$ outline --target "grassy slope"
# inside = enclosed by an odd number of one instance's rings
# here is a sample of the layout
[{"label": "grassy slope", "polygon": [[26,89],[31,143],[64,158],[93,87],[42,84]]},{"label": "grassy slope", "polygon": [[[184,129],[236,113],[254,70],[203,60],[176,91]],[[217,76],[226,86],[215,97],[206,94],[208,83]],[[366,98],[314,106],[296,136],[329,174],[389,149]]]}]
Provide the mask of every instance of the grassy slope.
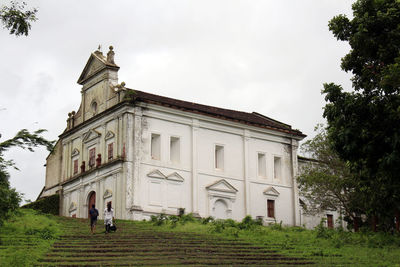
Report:
[{"label": "grassy slope", "polygon": [[[174,224],[168,221],[160,226],[154,226],[149,222],[119,221],[120,230],[108,237],[108,242],[113,240],[118,243],[131,241],[136,237],[140,239],[140,235],[150,234],[157,236],[158,242],[146,249],[158,250],[154,254],[182,249],[177,244],[191,241],[195,240],[208,239],[220,240],[222,245],[225,239],[229,241],[225,243],[245,242],[261,248],[289,257],[299,258],[316,263],[320,266],[400,266],[400,238],[378,234],[358,234],[322,229],[311,231],[300,228],[287,228],[277,225],[270,227],[253,227],[249,230],[241,230],[234,225],[213,223],[204,225],[198,222],[188,222],[182,225],[179,221]],[[79,245],[83,242],[89,242],[86,248],[90,249],[95,242],[100,250],[104,243],[103,225],[99,222],[96,236],[90,236],[87,221],[38,214],[31,210],[22,210],[22,216],[15,217],[0,228],[0,266],[28,266],[35,263],[37,259],[43,260],[45,255],[52,255],[56,258],[71,253],[61,247],[68,242]],[[161,241],[170,238],[175,235],[181,239],[163,248]],[[127,247],[122,247],[118,255],[125,256],[124,251]],[[136,251],[128,253],[132,256],[141,253]],[[56,240],[55,247],[49,249]],[[136,249],[133,244],[130,249]],[[139,264],[146,264],[144,260]],[[186,248],[184,253],[189,253]],[[175,257],[172,253],[169,257]],[[146,247],[147,243],[141,246]]]},{"label": "grassy slope", "polygon": [[158,227],[166,231],[209,233],[223,237],[234,237],[237,239],[251,242],[255,245],[262,245],[274,248],[281,254],[291,257],[303,257],[312,261],[318,265],[325,266],[337,265],[346,266],[400,266],[400,236],[394,236],[376,233],[356,233],[333,230],[322,228],[315,230],[308,230],[298,227],[282,227],[279,225],[275,225],[267,227],[254,227],[249,230],[240,230],[236,227],[226,227],[223,229],[212,224],[203,225],[198,223],[188,223],[181,225],[178,223],[176,227],[172,227],[170,221]]},{"label": "grassy slope", "polygon": [[33,210],[25,209],[20,209],[19,214],[12,217],[8,222],[7,220],[1,228],[0,226],[0,258],[1,266],[30,266],[34,264],[38,258],[42,257],[48,250],[55,240],[61,233],[61,228],[55,217],[56,216],[41,214]]}]

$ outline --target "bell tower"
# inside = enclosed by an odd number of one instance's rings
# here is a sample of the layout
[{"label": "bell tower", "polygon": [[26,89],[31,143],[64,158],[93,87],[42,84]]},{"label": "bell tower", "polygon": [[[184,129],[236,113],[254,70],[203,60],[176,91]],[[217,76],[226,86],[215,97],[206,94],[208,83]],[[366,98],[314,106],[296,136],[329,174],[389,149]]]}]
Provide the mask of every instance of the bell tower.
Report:
[{"label": "bell tower", "polygon": [[83,122],[89,119],[99,113],[118,103],[117,95],[114,89],[118,84],[118,71],[120,67],[115,64],[114,57],[115,53],[112,46],[109,47],[109,51],[105,57],[101,51],[100,45],[97,50],[91,54],[77,82],[79,84],[83,86],[81,91],[82,97],[80,109],[80,121]]}]

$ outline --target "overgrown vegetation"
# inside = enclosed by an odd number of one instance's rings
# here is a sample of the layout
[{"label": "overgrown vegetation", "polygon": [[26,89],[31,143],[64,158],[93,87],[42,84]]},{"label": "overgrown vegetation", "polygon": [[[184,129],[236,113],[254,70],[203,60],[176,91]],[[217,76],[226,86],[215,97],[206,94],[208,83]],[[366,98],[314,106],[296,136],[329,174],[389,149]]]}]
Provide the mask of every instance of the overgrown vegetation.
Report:
[{"label": "overgrown vegetation", "polygon": [[0,229],[0,266],[31,266],[35,264],[37,260],[44,255],[61,233],[61,226],[57,223],[56,219],[53,215],[43,214],[38,211],[27,209],[23,209],[13,214],[13,216],[8,219]]},{"label": "overgrown vegetation", "polygon": [[[29,151],[33,152],[36,147],[40,146],[44,146],[51,152],[53,148],[54,141],[49,141],[45,139],[42,135],[46,130],[40,129],[32,133],[25,129],[21,129],[13,138],[8,139],[4,141],[0,142],[0,226],[2,225],[3,221],[9,218],[19,207],[22,197],[15,189],[10,186],[8,168],[10,167],[18,170],[13,160],[8,160],[4,157],[4,153],[10,149],[14,147],[25,149]],[[1,133],[0,136],[1,139]]]},{"label": "overgrown vegetation", "polygon": [[179,217],[162,215],[152,217],[151,224],[165,231],[171,231],[205,233],[222,237],[227,237],[251,242],[255,245],[263,245],[274,248],[280,253],[284,255],[293,257],[300,256],[312,259],[319,264],[337,264],[366,266],[394,266],[399,263],[400,255],[400,235],[381,232],[371,232],[369,227],[362,228],[358,233],[346,231],[342,228],[332,229],[327,228],[324,220],[313,230],[308,230],[303,227],[287,227],[282,225],[282,222],[278,223],[273,223],[267,226],[263,226],[261,220],[255,220],[247,215],[240,223],[230,219],[224,220],[216,220],[211,217],[200,219],[196,219],[187,221],[185,217],[193,218],[190,214]]},{"label": "overgrown vegetation", "polygon": [[[264,259],[278,255],[285,261],[291,259],[297,262],[305,262],[314,263],[318,266],[398,266],[400,257],[400,236],[383,233],[374,233],[363,227],[359,233],[348,232],[341,229],[327,229],[323,221],[313,230],[308,230],[302,227],[287,227],[278,222],[264,227],[260,221],[247,216],[240,223],[230,219],[224,220],[216,220],[211,217],[200,219],[193,217],[191,213],[178,216],[168,216],[164,214],[152,217],[151,221],[117,221],[118,231],[104,237],[104,231],[99,229],[96,235],[91,235],[87,220],[58,217],[28,209],[22,209],[19,213],[8,220],[0,230],[0,261],[2,266],[10,266],[55,265],[54,259],[59,263],[84,265],[93,264],[90,259],[96,259],[109,264],[136,262],[141,265],[158,263],[162,266],[163,256],[178,265],[185,261],[188,265],[203,261],[203,265],[218,263],[222,256],[234,253],[233,248],[240,250],[247,248],[246,253],[235,258],[248,257],[256,257],[261,264]],[[220,254],[212,259],[206,256],[210,251],[212,245]],[[110,242],[114,242],[118,247],[110,248]],[[56,247],[50,250],[50,246],[56,241]],[[187,254],[189,258],[182,259],[182,253]],[[126,241],[135,244],[128,248]],[[226,256],[225,260],[231,260],[231,256]],[[190,248],[185,246],[190,243]]]},{"label": "overgrown vegetation", "polygon": [[55,215],[59,215],[59,196],[60,195],[56,194],[51,196],[43,198],[31,203],[22,206],[22,208],[32,209],[40,211],[44,213],[52,214]]},{"label": "overgrown vegetation", "polygon": [[390,231],[395,227],[399,230],[400,224],[395,225],[395,216],[397,223],[400,219],[400,118],[400,20],[400,0],[358,0],[352,6],[354,16],[350,19],[344,15],[335,16],[329,23],[329,29],[337,39],[348,43],[352,49],[342,59],[341,67],[343,71],[352,73],[352,86],[354,90],[343,90],[342,86],[332,83],[326,83],[322,92],[325,96],[326,103],[323,115],[328,122],[327,131],[330,142],[342,161],[348,165],[353,175],[352,182],[362,205],[363,213],[369,217],[374,225],[378,221],[378,229],[384,231]]},{"label": "overgrown vegetation", "polygon": [[301,151],[312,159],[302,166],[297,177],[298,186],[303,203],[302,207],[306,214],[314,215],[329,210],[336,211],[343,214],[348,227],[352,229],[354,220],[360,218],[361,214],[365,214],[364,200],[363,202],[364,194],[359,190],[357,190],[357,185],[347,163],[340,159],[335,150],[333,150],[331,141],[327,136],[327,132],[323,124],[318,124],[315,128],[316,135],[311,139],[302,144]]}]

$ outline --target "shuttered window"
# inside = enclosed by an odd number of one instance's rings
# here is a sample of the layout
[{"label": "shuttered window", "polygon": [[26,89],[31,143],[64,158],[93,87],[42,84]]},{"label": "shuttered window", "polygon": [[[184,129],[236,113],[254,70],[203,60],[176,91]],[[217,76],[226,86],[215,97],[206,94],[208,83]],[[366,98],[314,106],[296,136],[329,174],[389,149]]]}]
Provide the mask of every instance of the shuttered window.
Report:
[{"label": "shuttered window", "polygon": [[267,200],[267,216],[271,218],[275,218],[275,201],[273,200]]}]

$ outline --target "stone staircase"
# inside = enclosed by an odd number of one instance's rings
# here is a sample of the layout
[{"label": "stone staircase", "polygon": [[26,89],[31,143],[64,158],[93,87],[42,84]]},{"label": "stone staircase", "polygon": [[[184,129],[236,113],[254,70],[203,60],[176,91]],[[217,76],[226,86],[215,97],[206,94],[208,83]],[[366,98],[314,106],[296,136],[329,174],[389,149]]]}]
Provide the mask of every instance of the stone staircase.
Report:
[{"label": "stone staircase", "polygon": [[229,238],[218,238],[212,235],[191,233],[166,232],[158,230],[155,226],[141,222],[117,221],[118,230],[114,233],[105,234],[102,221],[98,221],[98,227],[96,235],[91,235],[88,220],[60,217],[59,220],[65,230],[65,234],[58,240],[54,244],[48,253],[39,261],[38,266],[164,266],[168,265],[172,266],[185,265],[208,266],[212,265],[225,266],[270,266],[313,265],[311,261],[303,258],[287,257],[280,255],[273,246],[267,247],[258,246],[242,241]]}]

